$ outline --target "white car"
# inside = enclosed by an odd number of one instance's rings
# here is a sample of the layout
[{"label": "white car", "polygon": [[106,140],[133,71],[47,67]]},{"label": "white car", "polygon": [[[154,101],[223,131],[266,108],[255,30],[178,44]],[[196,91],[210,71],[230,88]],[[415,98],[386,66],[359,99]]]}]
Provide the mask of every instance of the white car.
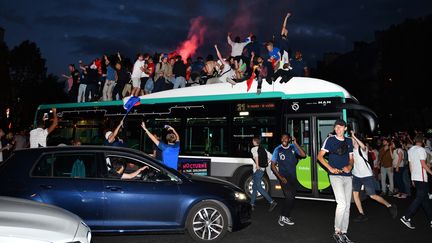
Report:
[{"label": "white car", "polygon": [[70,242],[90,243],[91,239],[91,232],[89,227],[79,217],[72,213],[58,207],[29,200],[10,197],[0,197],[0,242],[29,243],[72,243]]}]

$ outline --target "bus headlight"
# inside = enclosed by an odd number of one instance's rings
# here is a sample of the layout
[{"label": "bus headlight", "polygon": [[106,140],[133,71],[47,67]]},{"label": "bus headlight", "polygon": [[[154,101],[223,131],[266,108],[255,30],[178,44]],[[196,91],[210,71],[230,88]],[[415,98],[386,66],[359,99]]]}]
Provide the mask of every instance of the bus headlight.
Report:
[{"label": "bus headlight", "polygon": [[234,195],[236,200],[240,201],[244,201],[247,200],[247,197],[245,193],[241,192],[235,192]]}]

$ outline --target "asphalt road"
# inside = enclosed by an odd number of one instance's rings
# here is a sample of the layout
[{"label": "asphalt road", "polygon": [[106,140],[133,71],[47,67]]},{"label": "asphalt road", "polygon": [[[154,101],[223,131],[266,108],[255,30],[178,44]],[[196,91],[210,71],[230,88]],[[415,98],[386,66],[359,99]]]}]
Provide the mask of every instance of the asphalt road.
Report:
[{"label": "asphalt road", "polygon": [[[272,213],[267,212],[268,203],[264,201],[259,201],[252,216],[252,224],[243,230],[227,234],[221,242],[232,243],[238,243],[242,242],[253,243],[277,242],[292,243],[325,242],[334,242],[331,236],[333,232],[333,222],[336,203],[332,202],[326,202],[302,200],[297,200],[292,217],[295,222],[295,226],[287,226],[281,227],[277,222],[282,199],[276,199],[280,203]],[[392,219],[387,209],[383,206],[370,199],[363,202],[364,209],[370,219],[366,222],[360,223],[353,222],[352,219],[357,215],[357,211],[353,202],[351,205],[351,219],[348,234],[354,242],[377,242],[381,243],[390,242],[394,243],[403,242],[432,242],[432,230],[422,209],[417,214],[413,219],[413,223],[417,228],[411,231],[398,220],[408,206],[411,199],[406,199],[386,198],[389,202],[394,203],[398,206],[399,211],[397,219]],[[145,235],[111,236],[95,235],[92,241],[94,243],[114,243],[125,242],[129,243],[148,242],[175,243],[192,242],[191,238],[186,234],[156,235]]]}]

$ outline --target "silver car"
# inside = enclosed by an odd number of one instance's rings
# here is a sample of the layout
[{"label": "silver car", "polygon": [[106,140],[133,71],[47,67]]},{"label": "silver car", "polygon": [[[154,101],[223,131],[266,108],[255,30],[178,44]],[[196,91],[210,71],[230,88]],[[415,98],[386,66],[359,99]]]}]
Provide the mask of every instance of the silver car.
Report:
[{"label": "silver car", "polygon": [[10,197],[0,197],[0,242],[29,243],[62,243],[71,242],[90,243],[91,239],[91,233],[90,229],[79,217],[72,213],[58,207],[29,200]]}]

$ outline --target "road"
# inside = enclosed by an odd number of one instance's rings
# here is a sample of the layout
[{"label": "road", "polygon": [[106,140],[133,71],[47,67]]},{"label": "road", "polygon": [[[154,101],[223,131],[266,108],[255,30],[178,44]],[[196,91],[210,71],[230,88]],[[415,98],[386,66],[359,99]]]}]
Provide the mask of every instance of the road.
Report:
[{"label": "road", "polygon": [[[295,222],[295,226],[287,226],[281,227],[277,222],[282,199],[277,199],[279,204],[273,212],[269,213],[267,210],[268,203],[264,201],[259,201],[252,216],[252,224],[248,227],[240,231],[231,233],[226,235],[222,242],[231,243],[238,243],[242,242],[249,243],[279,242],[290,243],[327,242],[334,242],[332,238],[334,214],[336,204],[333,202],[326,202],[302,200],[297,200],[292,217]],[[367,222],[360,223],[350,222],[349,230],[348,234],[354,242],[382,243],[389,242],[395,243],[404,242],[429,242],[432,237],[432,229],[429,224],[423,211],[421,209],[413,219],[413,223],[417,228],[411,231],[398,220],[408,206],[411,199],[399,199],[387,198],[389,202],[394,203],[399,207],[398,218],[392,219],[387,209],[383,206],[370,199],[363,202],[364,208],[369,217]],[[192,242],[191,238],[186,234],[156,235],[147,235],[111,236],[95,235],[92,241],[94,243],[117,243],[121,242],[134,243],[142,242],[163,243],[173,243]],[[357,215],[357,211],[353,202],[351,205],[351,220]]]}]

